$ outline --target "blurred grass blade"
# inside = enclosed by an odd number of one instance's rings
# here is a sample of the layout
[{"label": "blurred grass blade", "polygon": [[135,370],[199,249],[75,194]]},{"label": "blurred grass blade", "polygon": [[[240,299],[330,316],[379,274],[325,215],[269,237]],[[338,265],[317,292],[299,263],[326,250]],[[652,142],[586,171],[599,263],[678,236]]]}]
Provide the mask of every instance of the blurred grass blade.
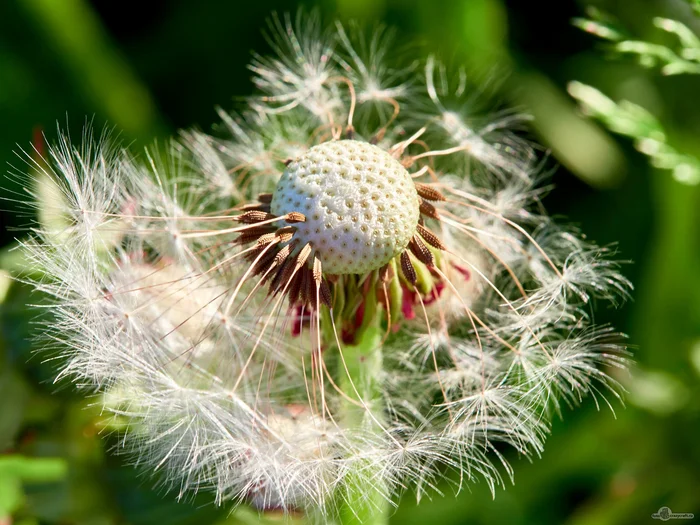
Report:
[{"label": "blurred grass blade", "polygon": [[29,0],[23,3],[28,12],[35,18],[41,29],[45,32],[47,41],[54,43],[58,49],[58,53],[73,71],[76,82],[99,110],[103,111],[107,118],[119,128],[134,137],[147,138],[159,133],[162,127],[155,105],[148,91],[139,80],[107,36],[99,20],[85,0]]}]

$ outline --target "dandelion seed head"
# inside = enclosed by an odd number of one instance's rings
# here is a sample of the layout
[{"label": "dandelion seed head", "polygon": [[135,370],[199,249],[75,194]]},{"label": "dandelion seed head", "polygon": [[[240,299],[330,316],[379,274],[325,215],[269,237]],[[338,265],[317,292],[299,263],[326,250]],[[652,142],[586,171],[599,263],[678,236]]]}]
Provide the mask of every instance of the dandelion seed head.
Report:
[{"label": "dandelion seed head", "polygon": [[498,444],[503,443],[526,455],[540,455],[552,414],[591,395],[598,402],[618,396],[619,387],[607,370],[624,367],[627,356],[618,333],[593,323],[593,300],[621,301],[631,289],[609,252],[548,217],[541,203],[542,163],[531,144],[517,133],[524,119],[510,111],[478,115],[464,71],[453,74],[435,58],[403,64],[394,61],[388,31],[325,30],[317,16],[273,17],[268,31],[273,55],[255,55],[251,67],[258,92],[233,114],[221,111],[220,136],[185,131],[162,151],[150,150],[141,157],[126,154],[105,137],[74,147],[66,138],[41,161],[27,160],[34,177],[51,186],[53,223],[38,226],[24,247],[39,278],[27,280],[51,299],[43,339],[60,352],[61,376],[102,397],[105,411],[129,422],[123,441],[138,463],[160,470],[183,497],[194,490],[212,489],[216,503],[245,502],[262,509],[320,513],[324,521],[342,505],[387,505],[405,487],[414,487],[418,496],[435,491],[446,470],[456,470],[464,483],[483,479],[493,491],[514,473]]}]

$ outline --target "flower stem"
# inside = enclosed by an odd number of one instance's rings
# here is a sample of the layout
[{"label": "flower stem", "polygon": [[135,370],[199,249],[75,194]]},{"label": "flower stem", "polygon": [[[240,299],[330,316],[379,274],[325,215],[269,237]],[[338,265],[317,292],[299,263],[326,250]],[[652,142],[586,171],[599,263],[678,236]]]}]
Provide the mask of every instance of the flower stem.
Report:
[{"label": "flower stem", "polygon": [[[342,405],[342,416],[344,425],[364,433],[379,432],[378,425],[382,417],[379,400],[381,393],[382,352],[381,344],[382,334],[378,322],[374,322],[363,331],[360,339],[355,346],[343,346],[343,354],[349,373],[343,373],[342,389],[354,398],[355,388],[362,398],[363,407],[347,401]],[[347,477],[340,512],[340,524],[345,525],[386,525],[389,520],[389,503],[386,498],[384,483],[378,472],[373,472],[370,464],[365,465],[359,460],[355,471]]]}]

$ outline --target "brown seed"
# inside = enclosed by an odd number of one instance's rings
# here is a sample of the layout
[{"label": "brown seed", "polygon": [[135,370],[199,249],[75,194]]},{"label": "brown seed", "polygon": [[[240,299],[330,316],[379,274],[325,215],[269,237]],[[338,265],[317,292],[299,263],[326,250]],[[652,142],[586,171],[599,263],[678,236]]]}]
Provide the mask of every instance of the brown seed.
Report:
[{"label": "brown seed", "polygon": [[417,230],[420,235],[427,243],[443,252],[446,248],[442,242],[435,234],[420,224],[417,225]]},{"label": "brown seed", "polygon": [[309,305],[311,300],[309,293],[309,282],[313,282],[310,268],[302,268],[301,275],[301,281],[299,295],[300,293],[300,302],[302,306]]},{"label": "brown seed", "polygon": [[434,219],[439,220],[440,218],[436,208],[432,204],[425,200],[421,200],[419,208],[421,214]]},{"label": "brown seed", "polygon": [[421,240],[417,235],[414,235],[409,242],[409,248],[411,252],[419,261],[428,266],[434,266],[435,260],[433,255],[425,244]]},{"label": "brown seed", "polygon": [[313,279],[318,282],[320,282],[323,276],[322,269],[322,264],[320,259],[318,255],[314,255],[313,268]]},{"label": "brown seed", "polygon": [[300,269],[304,266],[311,252],[311,244],[306,244],[295,258],[289,257],[285,261],[283,265],[270,286],[270,293],[282,292],[285,286],[289,289],[292,285],[292,280],[296,278],[300,273]]},{"label": "brown seed", "polygon": [[286,284],[289,282],[294,270],[294,259],[291,257],[287,257],[284,261],[275,275],[269,287],[269,294],[275,294],[281,292]]},{"label": "brown seed", "polygon": [[300,268],[305,265],[312,251],[311,244],[307,243],[302,249],[299,253],[296,259],[296,268]]},{"label": "brown seed", "polygon": [[270,206],[266,204],[256,203],[250,203],[252,204],[247,204],[242,206],[240,209],[243,211],[263,211],[267,213],[271,212],[270,211]]},{"label": "brown seed", "polygon": [[278,264],[275,264],[274,260],[276,256],[276,252],[273,250],[269,250],[255,265],[251,273],[251,274],[255,276],[261,274],[265,274],[263,281],[268,279],[270,277],[271,271]]},{"label": "brown seed", "polygon": [[307,276],[305,280],[305,293],[307,301],[311,308],[316,309],[316,282],[313,277],[313,273],[310,269],[307,273]]},{"label": "brown seed", "polygon": [[263,204],[269,204],[271,203],[273,198],[273,194],[271,193],[262,193],[258,195],[258,201]]},{"label": "brown seed", "polygon": [[416,190],[419,196],[429,201],[445,201],[446,199],[443,194],[436,189],[431,186],[427,184],[421,183],[415,183]]},{"label": "brown seed", "polygon": [[264,252],[264,254],[260,260],[263,261],[271,261],[275,254],[275,250],[271,247],[269,247],[269,242],[268,244],[256,245],[252,251],[245,255],[246,260],[253,262],[260,254]]},{"label": "brown seed", "polygon": [[275,233],[275,237],[279,239],[280,242],[285,242],[289,241],[297,230],[297,228],[293,226],[286,226],[278,229]]},{"label": "brown seed", "polygon": [[264,236],[273,233],[276,229],[272,226],[260,226],[248,229],[241,233],[241,235],[237,238],[235,242],[239,244],[246,244],[255,241],[257,241]]},{"label": "brown seed", "polygon": [[415,268],[414,268],[409,255],[407,251],[402,252],[400,257],[401,267],[402,272],[404,276],[408,282],[414,285],[417,283],[417,274]]},{"label": "brown seed", "polygon": [[282,264],[286,260],[290,254],[292,249],[292,242],[291,244],[286,245],[279,250],[275,256],[274,260],[276,265]]},{"label": "brown seed", "polygon": [[276,232],[274,233],[270,233],[263,235],[258,238],[257,243],[258,247],[263,247],[273,242],[280,242],[277,236]]},{"label": "brown seed", "polygon": [[252,224],[276,218],[274,215],[262,211],[258,211],[252,210],[234,218],[234,219],[245,224]]},{"label": "brown seed", "polygon": [[332,305],[332,295],[327,280],[323,279],[320,284],[319,290],[321,303],[325,305],[330,309]]},{"label": "brown seed", "polygon": [[302,270],[297,272],[293,277],[291,283],[289,287],[288,296],[290,306],[294,306],[299,299],[302,284],[303,280],[304,271],[303,267]]}]

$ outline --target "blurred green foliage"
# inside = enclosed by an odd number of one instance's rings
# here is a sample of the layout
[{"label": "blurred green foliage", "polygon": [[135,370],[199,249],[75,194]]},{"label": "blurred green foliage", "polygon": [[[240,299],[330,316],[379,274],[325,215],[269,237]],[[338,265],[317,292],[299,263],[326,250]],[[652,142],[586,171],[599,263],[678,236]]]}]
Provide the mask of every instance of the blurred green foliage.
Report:
[{"label": "blurred green foliage", "polygon": [[[318,0],[325,14],[397,26],[400,45],[440,54],[453,64],[465,64],[473,76],[491,85],[499,98],[534,114],[534,133],[561,166],[552,176],[556,188],[544,201],[549,210],[578,223],[586,234],[604,244],[618,242],[620,257],[634,261],[625,271],[635,284],[634,302],[618,310],[598,311],[598,320],[615,324],[630,335],[637,364],[630,374],[619,378],[629,391],[627,406],[598,411],[591,401],[556,424],[542,458],[529,464],[510,454],[516,470],[515,485],[491,498],[485,485],[470,486],[455,497],[446,483],[440,495],[417,506],[408,492],[403,498],[392,523],[643,524],[661,507],[700,514],[700,187],[682,185],[650,165],[627,138],[615,137],[580,114],[565,88],[572,80],[595,86],[612,99],[630,101],[622,110],[645,108],[644,118],[673,143],[676,154],[700,158],[700,76],[662,76],[638,66],[631,57],[612,57],[595,39],[573,26],[571,20],[582,15],[586,5],[573,0],[545,3],[492,0],[429,2],[417,0]],[[0,161],[26,170],[14,151],[29,144],[36,129],[43,129],[51,141],[57,120],[74,135],[80,135],[85,118],[114,127],[134,150],[183,126],[209,128],[216,119],[214,106],[233,107],[233,97],[251,93],[245,66],[252,50],[267,49],[259,30],[272,10],[297,10],[298,4],[276,0],[242,3],[211,0],[121,0],[3,0],[0,11]],[[22,204],[3,203],[0,264],[0,521],[7,515],[22,524],[258,524],[256,512],[215,508],[206,493],[177,502],[176,494],[168,494],[149,476],[109,450],[120,445],[117,436],[107,434],[100,414],[67,385],[52,384],[53,364],[34,352],[30,338],[35,311],[25,305],[41,300],[8,277],[23,262],[11,244],[30,220]],[[680,0],[600,0],[592,4],[615,17],[634,40],[661,45],[673,45],[654,23],[654,17],[678,20],[698,35],[700,24],[690,3]],[[8,181],[4,191],[23,191]],[[267,522],[280,522],[279,516],[265,516]]]},{"label": "blurred green foliage", "polygon": [[[569,84],[569,93],[579,101],[584,112],[598,119],[612,131],[632,138],[638,150],[649,157],[654,167],[670,170],[677,181],[688,184],[700,184],[700,160],[694,156],[680,153],[670,144],[661,124],[654,116],[642,107],[626,100],[616,103],[594,88],[574,81]],[[572,23],[583,30],[611,42],[611,49],[618,54],[634,56],[643,67],[653,68],[659,66],[662,75],[700,74],[700,41],[691,28],[681,21],[659,17],[653,18],[653,25],[677,38],[676,50],[668,45],[638,40],[625,34],[624,30],[619,28],[614,19],[594,8],[588,8],[588,18],[575,18]],[[699,3],[691,0],[694,11],[700,16]]]}]

